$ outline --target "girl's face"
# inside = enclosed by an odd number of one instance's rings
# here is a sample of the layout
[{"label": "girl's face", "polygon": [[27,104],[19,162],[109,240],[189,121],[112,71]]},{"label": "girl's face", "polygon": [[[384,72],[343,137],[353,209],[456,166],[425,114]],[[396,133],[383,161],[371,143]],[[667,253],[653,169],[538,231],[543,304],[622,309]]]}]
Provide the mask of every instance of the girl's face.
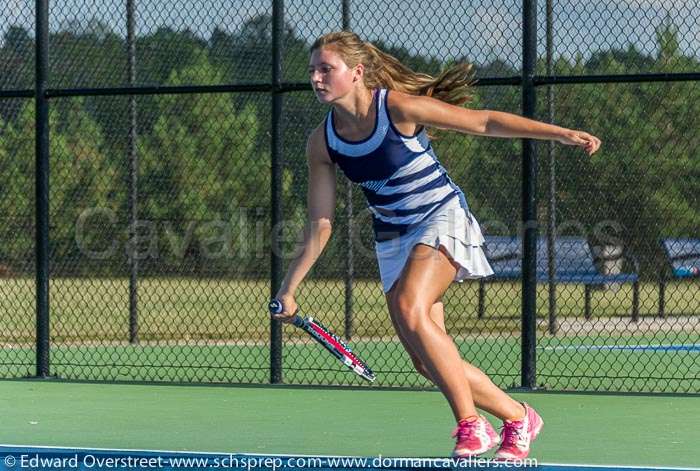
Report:
[{"label": "girl's face", "polygon": [[310,82],[318,100],[322,103],[329,104],[347,95],[354,87],[356,83],[362,78],[363,66],[360,64],[351,69],[342,59],[340,55],[331,48],[325,47],[321,47],[313,51],[311,55],[308,69]]}]

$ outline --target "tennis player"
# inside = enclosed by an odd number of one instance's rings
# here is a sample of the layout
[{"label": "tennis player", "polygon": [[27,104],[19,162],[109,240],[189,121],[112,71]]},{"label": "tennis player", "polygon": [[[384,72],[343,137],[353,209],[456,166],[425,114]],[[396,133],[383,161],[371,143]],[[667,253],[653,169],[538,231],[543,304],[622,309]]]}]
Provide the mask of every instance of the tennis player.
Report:
[{"label": "tennis player", "polygon": [[[482,249],[484,238],[461,190],[449,177],[433,151],[426,128],[441,128],[481,136],[553,140],[582,148],[589,155],[597,151],[601,140],[587,133],[551,125],[502,112],[469,109],[460,106],[469,100],[470,65],[458,64],[434,77],[412,71],[393,57],[351,32],[333,32],[320,37],[312,45],[308,73],[317,100],[332,107],[323,122],[311,133],[307,143],[308,173],[308,222],[301,245],[276,296],[283,303],[284,312],[275,318],[288,322],[296,309],[295,292],[329,240],[335,210],[337,165],[349,179],[361,186],[372,214],[377,259],[388,308],[395,330],[418,372],[437,385],[449,403],[456,420],[454,457],[476,456],[498,445],[496,459],[522,459],[528,455],[531,443],[544,423],[532,407],[513,399],[495,385],[481,370],[462,360],[454,342],[445,330],[442,296],[453,281],[482,278],[494,274]],[[478,408],[504,420],[500,437]]]}]

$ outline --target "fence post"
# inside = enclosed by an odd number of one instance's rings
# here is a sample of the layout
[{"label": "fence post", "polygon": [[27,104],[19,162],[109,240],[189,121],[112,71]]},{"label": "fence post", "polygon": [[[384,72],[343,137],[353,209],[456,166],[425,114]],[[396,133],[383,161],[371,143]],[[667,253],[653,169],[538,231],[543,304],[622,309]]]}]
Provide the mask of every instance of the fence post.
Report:
[{"label": "fence post", "polygon": [[[548,240],[548,271],[549,275],[548,292],[548,332],[554,336],[558,329],[557,323],[556,270],[556,196],[556,167],[554,142],[550,141],[547,148],[548,153],[549,175],[548,226],[547,230]],[[552,77],[553,73],[552,63],[553,59],[553,13],[552,0],[546,0],[546,55],[547,75]],[[547,87],[547,121],[552,124],[554,120],[554,96],[553,87],[550,83]]]},{"label": "fence post", "polygon": [[49,306],[49,159],[49,105],[47,94],[49,69],[48,60],[49,36],[48,19],[48,0],[36,0],[36,27],[35,98],[36,116],[35,129],[35,207],[36,231],[35,235],[36,271],[36,377],[45,378],[50,375]]},{"label": "fence post", "polygon": [[[271,120],[271,297],[275,296],[281,285],[282,277],[282,261],[280,255],[280,237],[282,214],[282,149],[281,122],[283,102],[281,89],[282,77],[282,39],[284,20],[284,5],[283,0],[273,0],[272,7],[272,86],[271,97],[272,101]],[[270,382],[274,384],[282,382],[282,322],[271,319],[270,338]]]},{"label": "fence post", "polygon": [[[353,335],[353,289],[354,267],[354,258],[353,243],[354,239],[353,232],[353,190],[351,180],[346,180],[346,212],[347,234],[345,284],[345,324],[344,335],[347,340],[351,340]],[[350,0],[342,0],[342,29],[345,31],[350,31]]]},{"label": "fence post", "polygon": [[345,31],[350,31],[351,10],[350,9],[350,0],[342,0],[342,29]]},{"label": "fence post", "polygon": [[[129,190],[128,207],[130,223],[129,236],[131,241],[136,239],[136,222],[138,218],[138,178],[137,131],[137,118],[136,99],[134,95],[129,95],[129,120],[128,143],[129,165]],[[131,251],[128,255],[130,276],[129,285],[129,343],[134,344],[138,343],[138,258],[135,254],[136,250],[132,245]],[[136,77],[135,34],[135,9],[134,0],[127,0],[126,6],[127,10],[127,60],[129,83],[131,87],[135,87]]]},{"label": "fence post", "polygon": [[[537,227],[536,196],[537,166],[534,141],[530,139],[523,139],[522,162],[523,179],[522,188],[522,219],[524,231],[523,244],[522,312],[521,383],[522,388],[534,389],[536,385],[536,250],[538,232]],[[534,80],[537,53],[536,36],[536,0],[523,0],[523,54],[522,77],[522,98],[523,116],[530,118],[535,117],[536,99]]]}]

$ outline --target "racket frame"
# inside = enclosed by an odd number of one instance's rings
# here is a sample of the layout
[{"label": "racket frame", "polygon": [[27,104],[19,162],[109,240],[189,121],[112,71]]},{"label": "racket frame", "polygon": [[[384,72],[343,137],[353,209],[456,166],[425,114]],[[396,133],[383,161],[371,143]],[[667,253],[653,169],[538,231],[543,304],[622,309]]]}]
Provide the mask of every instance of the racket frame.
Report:
[{"label": "racket frame", "polygon": [[[358,375],[371,383],[376,379],[375,375],[366,363],[359,358],[345,342],[326,327],[319,321],[311,317],[305,317],[295,314],[291,323],[305,332],[321,345],[341,362]],[[277,314],[282,312],[282,304],[277,300],[272,300],[269,305],[269,309],[272,314]]]}]

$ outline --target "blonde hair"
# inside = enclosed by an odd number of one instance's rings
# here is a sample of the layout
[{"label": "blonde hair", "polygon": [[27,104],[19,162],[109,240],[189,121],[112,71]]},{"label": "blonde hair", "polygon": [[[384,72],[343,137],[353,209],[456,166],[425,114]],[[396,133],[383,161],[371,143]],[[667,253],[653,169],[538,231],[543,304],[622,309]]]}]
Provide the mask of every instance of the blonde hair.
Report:
[{"label": "blonde hair", "polygon": [[472,65],[463,63],[456,64],[444,70],[436,77],[423,73],[415,72],[403,64],[393,56],[381,50],[369,42],[364,41],[355,33],[343,31],[326,34],[318,38],[311,47],[311,51],[324,47],[329,47],[339,54],[345,63],[350,67],[354,67],[360,63],[364,65],[364,83],[369,88],[386,88],[413,95],[420,95],[429,96],[454,105],[461,105],[471,100],[471,86],[473,82]]}]

